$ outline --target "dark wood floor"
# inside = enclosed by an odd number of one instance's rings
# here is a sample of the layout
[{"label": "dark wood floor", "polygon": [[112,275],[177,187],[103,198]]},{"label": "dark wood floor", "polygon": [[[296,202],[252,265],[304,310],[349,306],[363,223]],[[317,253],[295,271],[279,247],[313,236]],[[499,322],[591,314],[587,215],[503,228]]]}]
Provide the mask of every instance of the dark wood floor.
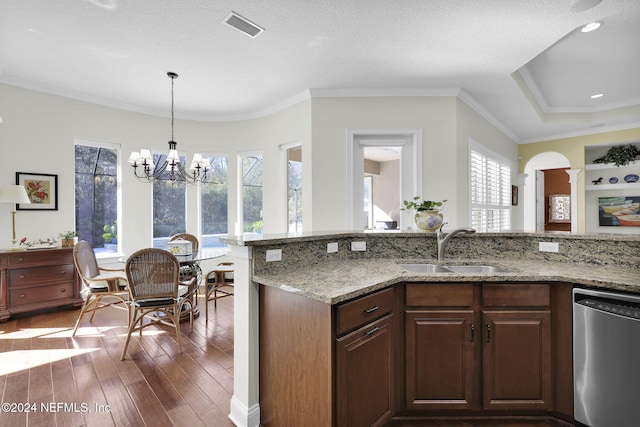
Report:
[{"label": "dark wood floor", "polygon": [[204,312],[196,319],[192,333],[187,322],[182,322],[183,353],[179,355],[174,330],[152,327],[144,330],[142,340],[137,334],[132,337],[126,360],[119,360],[126,333],[126,315],[123,309],[110,307],[97,312],[91,324],[86,316],[76,336],[71,339],[71,332],[80,310],[60,310],[52,313],[16,317],[0,325],[0,401],[4,404],[0,413],[0,426],[218,426],[225,427],[234,425],[228,420],[229,406],[233,388],[233,297],[218,300],[217,311],[210,302],[209,323],[205,325]]}]

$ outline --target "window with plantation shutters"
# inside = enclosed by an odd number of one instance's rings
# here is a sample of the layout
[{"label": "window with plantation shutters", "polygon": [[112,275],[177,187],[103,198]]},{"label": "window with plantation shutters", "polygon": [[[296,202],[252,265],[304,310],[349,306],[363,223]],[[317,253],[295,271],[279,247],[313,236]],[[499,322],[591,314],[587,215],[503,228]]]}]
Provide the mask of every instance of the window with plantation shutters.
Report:
[{"label": "window with plantation shutters", "polygon": [[509,162],[492,153],[476,143],[470,142],[470,199],[471,216],[470,220],[471,226],[480,232],[498,232],[510,230],[511,226],[511,167]]}]

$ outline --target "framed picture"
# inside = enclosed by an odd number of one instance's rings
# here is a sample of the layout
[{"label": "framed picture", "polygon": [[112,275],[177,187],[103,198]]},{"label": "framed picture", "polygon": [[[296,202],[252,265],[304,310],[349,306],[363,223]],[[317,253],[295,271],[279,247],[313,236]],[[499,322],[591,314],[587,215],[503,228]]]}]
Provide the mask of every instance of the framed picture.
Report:
[{"label": "framed picture", "polygon": [[571,223],[571,196],[567,194],[561,194],[557,195],[549,195],[549,216],[548,223]]},{"label": "framed picture", "polygon": [[518,204],[518,186],[514,185],[512,185],[511,188],[512,193],[511,196],[511,205],[513,206],[517,206]]},{"label": "framed picture", "polygon": [[20,172],[16,172],[16,184],[24,186],[31,203],[29,204],[17,204],[17,210],[58,210],[58,196],[57,175]]},{"label": "framed picture", "polygon": [[598,197],[599,222],[599,226],[640,227],[640,196],[622,196],[618,197]]}]

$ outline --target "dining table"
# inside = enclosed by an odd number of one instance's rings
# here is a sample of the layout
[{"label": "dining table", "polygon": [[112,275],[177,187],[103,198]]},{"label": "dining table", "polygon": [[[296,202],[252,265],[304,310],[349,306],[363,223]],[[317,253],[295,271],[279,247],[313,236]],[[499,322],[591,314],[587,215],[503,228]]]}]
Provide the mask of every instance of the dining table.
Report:
[{"label": "dining table", "polygon": [[[195,276],[197,285],[200,286],[202,282],[203,274],[200,266],[200,262],[221,257],[228,255],[228,249],[224,248],[200,248],[191,254],[185,255],[175,255],[180,265],[180,281],[189,280]],[[192,298],[192,300],[185,304],[191,304],[182,311],[186,312],[181,316],[181,322],[189,319],[188,311],[192,305],[194,318],[199,316],[200,312],[197,301]]]}]

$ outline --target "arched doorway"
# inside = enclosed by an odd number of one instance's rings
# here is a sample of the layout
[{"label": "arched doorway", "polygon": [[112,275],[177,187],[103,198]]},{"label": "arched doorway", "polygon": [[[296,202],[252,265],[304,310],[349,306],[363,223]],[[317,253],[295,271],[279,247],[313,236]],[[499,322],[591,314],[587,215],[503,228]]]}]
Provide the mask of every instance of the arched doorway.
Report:
[{"label": "arched doorway", "polygon": [[523,221],[525,231],[541,231],[545,229],[545,212],[546,206],[545,202],[544,181],[544,171],[552,169],[566,169],[569,192],[571,199],[571,231],[577,231],[576,211],[577,207],[577,192],[575,171],[566,168],[571,168],[569,160],[562,154],[555,152],[546,152],[537,155],[530,159],[525,168],[525,175],[523,201]]}]

